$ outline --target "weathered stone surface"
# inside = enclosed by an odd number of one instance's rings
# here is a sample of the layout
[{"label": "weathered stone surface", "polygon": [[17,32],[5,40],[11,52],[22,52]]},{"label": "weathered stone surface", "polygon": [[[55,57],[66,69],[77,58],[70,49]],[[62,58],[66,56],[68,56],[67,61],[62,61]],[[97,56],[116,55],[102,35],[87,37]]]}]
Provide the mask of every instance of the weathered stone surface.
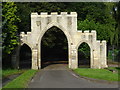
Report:
[{"label": "weathered stone surface", "polygon": [[61,12],[61,13],[59,16],[57,12],[52,12],[49,16],[47,12],[43,12],[39,15],[36,13],[32,13],[31,16],[31,32],[27,32],[27,34],[26,34],[23,32],[21,32],[20,37],[21,35],[20,42],[21,40],[21,45],[25,43],[26,44],[31,48],[32,52],[32,69],[37,69],[41,68],[41,55],[40,57],[41,49],[41,40],[46,31],[52,27],[55,26],[62,30],[66,36],[68,41],[69,59],[69,68],[70,68],[74,69],[78,67],[78,51],[77,51],[80,44],[82,44],[84,42],[88,44],[90,48],[91,57],[90,60],[91,64],[91,68],[103,68],[107,67],[106,58],[106,42],[105,40],[101,42],[100,41],[96,39],[96,31],[94,30],[93,29],[90,33],[89,30],[82,32],[81,30],[77,30],[77,14],[76,12],[72,12],[69,14],[66,13],[68,12]]}]

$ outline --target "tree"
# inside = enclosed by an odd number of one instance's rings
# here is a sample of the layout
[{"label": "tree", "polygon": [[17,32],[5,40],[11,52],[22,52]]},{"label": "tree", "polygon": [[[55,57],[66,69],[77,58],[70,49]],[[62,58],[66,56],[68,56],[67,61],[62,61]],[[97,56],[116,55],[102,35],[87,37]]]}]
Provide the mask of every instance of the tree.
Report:
[{"label": "tree", "polygon": [[3,55],[4,53],[3,57],[6,55],[11,54],[12,50],[14,49],[17,44],[18,46],[18,42],[17,31],[18,30],[17,23],[18,22],[21,20],[19,18],[16,14],[17,10],[17,6],[13,3],[15,2],[6,2],[2,4],[2,23],[3,21],[2,26],[2,31],[3,45],[2,43],[3,51]]},{"label": "tree", "polygon": [[[116,31],[115,36],[116,36],[115,39],[117,43],[117,45],[119,45],[120,44],[119,39],[120,41],[120,2],[116,3],[115,3],[113,7],[113,18],[114,18],[116,22],[115,31]],[[118,47],[119,47],[120,46],[118,46]]]},{"label": "tree", "polygon": [[91,30],[89,31],[94,30],[98,31],[97,32],[97,39],[102,40],[104,40],[109,41],[110,37],[109,32],[108,34],[109,30],[109,26],[102,24],[98,23],[94,23],[96,22],[92,20],[93,21],[90,21],[86,19],[87,20],[82,21],[78,21],[78,30],[83,30],[81,31],[87,30]]},{"label": "tree", "polygon": [[116,28],[117,23],[115,19],[116,18],[112,16],[114,16],[114,9],[113,9],[116,3],[105,3],[106,7],[106,12],[105,13],[107,17],[106,19],[106,23],[109,27],[110,31],[109,29],[110,37],[110,44],[113,45],[117,45],[118,41],[118,34]]},{"label": "tree", "polygon": [[118,24],[118,32],[119,30],[118,34],[119,32],[118,40],[119,40],[118,44],[119,46],[118,46],[120,50],[120,1],[119,2],[117,5],[117,10],[118,8],[117,13],[117,18],[118,22],[117,20]]}]

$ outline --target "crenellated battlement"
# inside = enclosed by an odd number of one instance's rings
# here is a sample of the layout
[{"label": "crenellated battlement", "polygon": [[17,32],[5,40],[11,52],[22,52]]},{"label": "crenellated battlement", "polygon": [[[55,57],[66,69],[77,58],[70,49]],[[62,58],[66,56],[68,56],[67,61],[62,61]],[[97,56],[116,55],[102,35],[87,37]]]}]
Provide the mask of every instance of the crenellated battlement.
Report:
[{"label": "crenellated battlement", "polygon": [[96,34],[97,34],[95,30],[89,31],[91,30],[84,30],[86,31],[78,30],[77,33],[79,33],[82,38],[83,34],[85,36],[90,36],[91,35],[95,38],[96,38]]},{"label": "crenellated battlement", "polygon": [[104,40],[103,39],[100,43],[100,45],[106,45],[106,41]]},{"label": "crenellated battlement", "polygon": [[78,30],[78,32],[83,33],[92,33],[96,34],[96,30],[90,30],[92,31],[88,30],[82,31],[83,30]]},{"label": "crenellated battlement", "polygon": [[71,17],[69,16],[76,17],[77,17],[77,13],[75,12],[69,12],[71,13],[65,12],[61,12],[60,14],[57,12],[52,12],[49,14],[46,12],[41,12],[40,15],[36,12],[32,12],[34,13],[31,13],[31,17],[49,17],[55,15],[59,17],[59,16],[63,17],[61,16],[66,16]]},{"label": "crenellated battlement", "polygon": [[24,37],[25,33],[26,32],[21,32],[20,35],[22,37]]},{"label": "crenellated battlement", "polygon": [[27,32],[27,34],[24,33],[26,32],[22,32],[21,31],[20,36],[22,36],[22,37],[31,35],[31,32]]},{"label": "crenellated battlement", "polygon": [[22,42],[26,42],[30,41],[31,37],[31,32],[27,32],[27,34],[24,33],[26,32],[21,32],[20,35],[20,39]]}]

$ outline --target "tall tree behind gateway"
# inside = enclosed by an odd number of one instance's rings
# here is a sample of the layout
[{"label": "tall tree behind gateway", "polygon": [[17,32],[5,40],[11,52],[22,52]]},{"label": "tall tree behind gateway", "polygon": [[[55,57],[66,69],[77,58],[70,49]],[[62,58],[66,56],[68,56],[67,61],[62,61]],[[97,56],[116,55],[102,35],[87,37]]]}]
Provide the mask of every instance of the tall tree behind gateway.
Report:
[{"label": "tall tree behind gateway", "polygon": [[18,40],[17,33],[18,28],[16,24],[18,24],[16,23],[20,21],[20,20],[16,14],[17,10],[17,6],[13,3],[15,2],[6,2],[2,3],[2,41],[3,45],[2,43],[3,55],[3,60],[5,63],[4,59],[5,60],[9,61],[10,58],[7,57],[10,56],[11,52],[14,50],[15,46],[19,45],[18,44]]}]

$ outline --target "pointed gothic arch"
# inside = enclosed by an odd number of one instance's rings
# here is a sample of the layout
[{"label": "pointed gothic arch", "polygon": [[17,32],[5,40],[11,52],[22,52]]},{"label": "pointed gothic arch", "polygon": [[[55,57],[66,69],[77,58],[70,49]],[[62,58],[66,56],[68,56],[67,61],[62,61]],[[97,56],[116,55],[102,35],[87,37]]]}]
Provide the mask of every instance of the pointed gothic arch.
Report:
[{"label": "pointed gothic arch", "polygon": [[19,55],[19,68],[22,69],[30,69],[32,65],[32,50],[31,49],[28,45],[24,43],[20,48]]},{"label": "pointed gothic arch", "polygon": [[92,58],[90,57],[92,56],[91,52],[92,54],[90,46],[85,42],[83,42],[79,45],[78,50],[78,67],[82,67],[87,68],[85,67],[90,68],[91,66],[90,67],[91,63]]},{"label": "pointed gothic arch", "polygon": [[[64,54],[60,53],[60,51],[62,51],[62,47],[60,47],[58,48],[58,43],[63,43],[63,41],[61,42],[61,40],[58,40],[58,38],[60,39],[60,37],[62,35],[63,40],[65,39],[67,42],[66,42],[67,45],[64,46],[67,46],[67,48],[68,48],[68,41],[66,36],[64,33],[61,29],[55,26],[50,27],[44,34],[44,35],[43,35],[40,44],[42,44],[42,41],[44,38],[45,37],[46,33],[50,33],[52,31],[53,33],[55,33],[55,34],[52,34],[52,35],[55,35],[55,38],[57,38],[56,42],[53,43],[57,44],[57,45],[53,46],[52,50],[50,49],[51,51],[50,51],[51,52],[50,55],[48,53],[47,56],[45,56],[46,57],[46,59],[45,58],[43,59],[43,57],[44,56],[42,51],[43,51],[43,48],[42,45],[41,45],[42,48],[41,48],[41,64],[44,60],[48,61],[48,62],[45,63],[48,63],[46,65],[48,64],[48,65],[52,63],[59,63],[59,64],[64,62],[64,65],[66,63],[65,61],[67,61],[68,62],[68,56],[69,56],[68,52],[69,52],[69,49],[67,49],[67,52],[65,53],[65,51],[63,52]],[[58,32],[55,33],[55,30],[58,30]],[[47,57],[49,55],[49,61]],[[67,60],[64,60],[65,58],[66,57]],[[43,64],[40,65],[44,67]],[[52,30],[54,28],[55,30]],[[57,34],[58,36],[57,36],[55,34]],[[58,35],[60,33],[60,35]],[[65,57],[63,57],[64,55]],[[52,60],[53,62],[51,62]],[[61,46],[59,45],[59,46]],[[57,56],[55,57],[55,56]],[[53,59],[51,60],[51,59]],[[63,60],[61,61],[61,60]],[[61,32],[61,33],[60,32]],[[58,40],[58,41],[57,41]],[[60,41],[60,42],[59,41]],[[47,47],[46,47],[47,48]],[[49,50],[49,49],[48,50]],[[47,53],[47,52],[46,52]],[[53,54],[53,55],[52,55]],[[62,54],[62,55],[61,54]],[[67,54],[67,55],[66,55]],[[54,57],[54,58],[53,57]],[[62,57],[62,58],[61,58]],[[57,60],[56,60],[57,59]]]}]

